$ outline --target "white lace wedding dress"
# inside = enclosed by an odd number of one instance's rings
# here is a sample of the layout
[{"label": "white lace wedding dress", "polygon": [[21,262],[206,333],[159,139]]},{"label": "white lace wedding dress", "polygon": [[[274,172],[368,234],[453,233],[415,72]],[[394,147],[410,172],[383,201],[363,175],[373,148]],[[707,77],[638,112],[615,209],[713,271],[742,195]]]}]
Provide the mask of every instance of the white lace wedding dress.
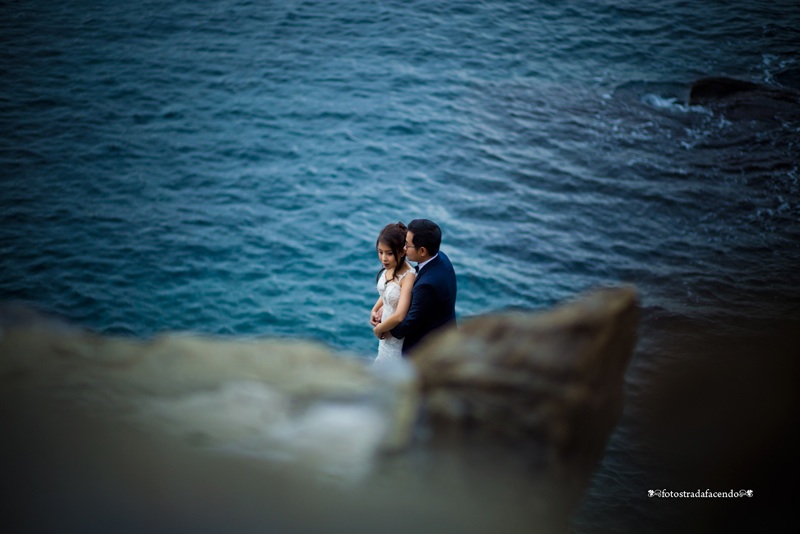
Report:
[{"label": "white lace wedding dress", "polygon": [[[382,271],[377,282],[377,289],[383,301],[382,313],[382,317],[388,317],[394,313],[398,304],[401,292],[400,281],[410,273],[414,273],[414,269],[410,269],[394,280],[386,282],[385,278],[385,271]],[[378,354],[374,362],[376,364],[392,360],[398,360],[402,359],[402,353],[403,339],[397,339],[388,332],[386,338],[379,340]]]}]

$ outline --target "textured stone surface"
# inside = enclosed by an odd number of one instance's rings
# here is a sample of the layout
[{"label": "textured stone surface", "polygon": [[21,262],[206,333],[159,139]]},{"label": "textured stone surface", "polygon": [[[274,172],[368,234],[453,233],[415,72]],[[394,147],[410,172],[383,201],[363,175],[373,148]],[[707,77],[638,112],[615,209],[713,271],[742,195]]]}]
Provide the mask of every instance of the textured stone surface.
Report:
[{"label": "textured stone surface", "polygon": [[17,312],[0,312],[0,414],[4,435],[4,484],[13,489],[15,517],[24,528],[40,526],[92,531],[91,525],[114,527],[136,525],[142,531],[207,527],[211,531],[236,531],[369,532],[388,530],[423,532],[564,532],[621,410],[623,377],[635,342],[637,306],[634,288],[603,289],[547,312],[488,315],[467,320],[458,328],[431,337],[408,362],[377,368],[314,343],[286,340],[238,340],[169,333],[148,341],[100,336]]},{"label": "textured stone surface", "polygon": [[622,409],[624,375],[635,345],[638,320],[637,292],[630,287],[597,290],[576,301],[564,304],[548,312],[495,314],[474,318],[430,340],[415,353],[414,361],[419,371],[426,410],[437,424],[478,427],[508,437],[531,438],[559,457],[588,456],[593,461],[599,457]]},{"label": "textured stone surface", "polygon": [[36,395],[42,399],[57,399],[60,404],[108,420],[122,421],[140,428],[172,436],[191,445],[207,448],[225,448],[275,461],[291,462],[337,476],[358,478],[368,472],[376,454],[385,449],[397,449],[406,445],[411,435],[417,403],[416,377],[411,369],[401,367],[378,374],[354,358],[337,355],[321,344],[303,341],[270,339],[250,340],[225,339],[183,334],[165,334],[148,341],[102,336],[34,320],[27,325],[5,326],[0,341],[0,382],[6,394]]}]

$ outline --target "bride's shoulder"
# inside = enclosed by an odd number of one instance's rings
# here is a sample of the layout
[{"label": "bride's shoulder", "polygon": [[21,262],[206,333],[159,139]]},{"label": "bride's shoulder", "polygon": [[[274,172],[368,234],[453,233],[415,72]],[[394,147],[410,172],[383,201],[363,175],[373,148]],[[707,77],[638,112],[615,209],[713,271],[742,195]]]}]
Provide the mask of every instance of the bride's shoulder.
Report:
[{"label": "bride's shoulder", "polygon": [[401,280],[409,279],[413,281],[416,276],[416,272],[413,267],[409,264],[406,264],[407,269],[400,275]]}]

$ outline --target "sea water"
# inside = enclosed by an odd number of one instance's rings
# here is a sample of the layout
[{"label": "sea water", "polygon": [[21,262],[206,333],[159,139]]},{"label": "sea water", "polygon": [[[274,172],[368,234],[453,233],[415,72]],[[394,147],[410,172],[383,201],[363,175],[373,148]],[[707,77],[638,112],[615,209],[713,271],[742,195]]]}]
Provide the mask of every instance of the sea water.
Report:
[{"label": "sea water", "polygon": [[733,118],[687,102],[692,81],[705,76],[728,76],[776,86],[800,86],[800,9],[794,1],[657,2],[441,1],[148,1],[31,1],[3,2],[0,15],[0,300],[28,303],[99,333],[147,338],[171,330],[240,337],[275,336],[314,338],[368,363],[378,348],[368,323],[379,265],[374,247],[378,231],[387,223],[428,217],[442,226],[443,246],[458,272],[458,320],[506,309],[542,310],[598,285],[632,283],[642,292],[642,339],[627,379],[628,406],[576,527],[585,532],[633,529],[653,514],[647,501],[621,511],[620,496],[641,495],[654,481],[633,483],[651,465],[638,454],[636,401],[659,375],[660,364],[688,356],[664,345],[691,338],[704,354],[703,331],[718,339],[743,331],[770,334],[773,327],[800,319],[800,121],[795,117]]}]

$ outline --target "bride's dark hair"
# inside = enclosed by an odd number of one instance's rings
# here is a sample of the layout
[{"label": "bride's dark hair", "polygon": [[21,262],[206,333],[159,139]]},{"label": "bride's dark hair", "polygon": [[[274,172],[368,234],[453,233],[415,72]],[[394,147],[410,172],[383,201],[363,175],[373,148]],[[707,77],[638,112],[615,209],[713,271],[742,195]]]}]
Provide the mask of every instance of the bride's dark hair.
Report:
[{"label": "bride's dark hair", "polygon": [[[397,266],[393,275],[393,279],[397,277],[397,272],[406,260],[405,243],[406,241],[407,227],[401,222],[386,225],[380,233],[376,241],[376,249],[382,243],[390,248],[394,254],[397,260]],[[382,269],[376,274],[376,283],[380,276]]]}]

